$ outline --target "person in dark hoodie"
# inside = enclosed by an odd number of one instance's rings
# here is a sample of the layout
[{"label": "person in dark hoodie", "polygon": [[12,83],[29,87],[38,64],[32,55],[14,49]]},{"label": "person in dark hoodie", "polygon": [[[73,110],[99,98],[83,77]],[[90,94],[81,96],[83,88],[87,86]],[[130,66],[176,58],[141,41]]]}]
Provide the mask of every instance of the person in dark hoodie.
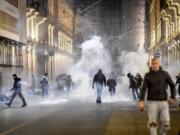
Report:
[{"label": "person in dark hoodie", "polygon": [[114,78],[109,78],[107,81],[107,85],[109,88],[110,96],[114,96],[116,91],[116,84],[117,86],[116,81]]},{"label": "person in dark hoodie", "polygon": [[[170,119],[169,104],[173,104],[175,100],[175,85],[172,80],[169,74],[161,68],[160,64],[160,60],[158,58],[154,58],[151,60],[151,64],[150,71],[147,73],[145,75],[142,88],[140,94],[140,100],[138,104],[138,107],[140,111],[143,111],[144,109],[144,101],[146,93],[147,93],[147,101],[148,99],[147,106],[148,122],[148,126],[150,131],[150,135],[157,135],[158,121],[159,119],[160,121],[160,135],[166,135],[168,131],[170,128]],[[167,89],[167,85],[171,86],[170,87],[171,96],[169,97],[168,98]]]},{"label": "person in dark hoodie", "polygon": [[137,84],[137,82],[134,76],[132,75],[130,74],[132,73],[128,73],[127,76],[129,79],[129,84],[130,82],[129,89],[132,89],[132,93],[134,100],[140,99],[139,98],[139,94]]},{"label": "person in dark hoodie", "polygon": [[66,79],[66,84],[67,90],[66,94],[67,92],[67,95],[68,97],[72,89],[73,85],[73,81],[71,75],[68,75]]},{"label": "person in dark hoodie", "polygon": [[180,72],[176,77],[176,87],[178,84],[178,93],[180,97]]},{"label": "person in dark hoodie", "polygon": [[21,78],[18,78],[16,74],[13,74],[14,81],[13,88],[10,90],[14,92],[13,93],[9,102],[10,103],[6,103],[6,105],[10,107],[15,97],[18,95],[21,99],[23,103],[22,107],[25,107],[27,104],[25,100],[23,94],[22,96],[21,87],[21,82],[20,84]]},{"label": "person in dark hoodie", "polygon": [[43,98],[47,98],[48,96],[48,94],[49,90],[48,92],[49,87],[48,82],[48,73],[45,73],[42,77],[40,81],[42,92],[42,96]]},{"label": "person in dark hoodie", "polygon": [[[178,84],[178,92],[180,98],[180,72],[176,77],[176,87]],[[178,108],[180,111],[180,102]]]},{"label": "person in dark hoodie", "polygon": [[102,101],[101,100],[101,96],[103,89],[103,85],[106,86],[106,78],[102,71],[102,69],[99,69],[97,73],[95,75],[93,79],[93,84],[92,88],[94,89],[94,85],[95,86],[97,93],[97,98],[96,103],[100,104]]},{"label": "person in dark hoodie", "polygon": [[140,74],[141,73],[137,73],[135,77],[137,84],[138,89],[140,89],[142,84],[143,79],[142,78]]}]

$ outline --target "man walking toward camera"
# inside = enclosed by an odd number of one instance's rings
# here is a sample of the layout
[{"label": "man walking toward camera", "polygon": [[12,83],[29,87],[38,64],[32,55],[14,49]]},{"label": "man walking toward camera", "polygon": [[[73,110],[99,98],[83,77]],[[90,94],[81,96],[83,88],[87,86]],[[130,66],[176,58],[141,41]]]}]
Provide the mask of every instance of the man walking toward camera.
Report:
[{"label": "man walking toward camera", "polygon": [[[160,64],[160,60],[158,58],[154,58],[151,60],[151,64],[150,71],[145,75],[143,85],[140,94],[140,100],[138,106],[139,110],[142,111],[144,110],[144,100],[146,92],[148,93],[147,96],[147,100],[148,100],[147,104],[148,122],[148,126],[150,130],[150,135],[157,135],[158,121],[160,122],[160,135],[166,135],[168,131],[170,128],[170,119],[169,104],[173,104],[175,99],[175,85],[172,80],[169,74],[161,68]],[[171,96],[168,98],[167,90],[168,86],[167,88],[168,84],[170,86]]]}]

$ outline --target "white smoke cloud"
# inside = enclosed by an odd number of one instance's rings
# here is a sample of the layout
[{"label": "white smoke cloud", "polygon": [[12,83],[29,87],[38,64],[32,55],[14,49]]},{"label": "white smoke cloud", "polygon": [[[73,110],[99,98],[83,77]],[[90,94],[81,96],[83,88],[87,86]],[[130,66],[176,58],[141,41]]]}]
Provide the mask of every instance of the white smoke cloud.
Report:
[{"label": "white smoke cloud", "polygon": [[[95,36],[90,39],[90,40],[86,41],[81,45],[82,51],[82,56],[80,60],[74,65],[72,67],[70,73],[74,82],[77,86],[72,95],[77,98],[83,100],[87,101],[88,100],[94,101],[96,97],[96,93],[92,89],[92,80],[95,74],[100,67],[105,73],[107,80],[111,71],[112,73],[112,60],[107,50],[104,48],[100,37],[96,36]],[[139,73],[143,76],[148,69],[147,63],[148,61],[148,55],[144,50],[142,46],[140,46],[137,52],[133,52],[123,51],[120,56],[118,61],[121,63],[122,67],[122,71],[125,75],[130,72],[130,73],[134,74]],[[117,91],[116,96],[112,99],[109,95],[108,88],[106,87],[103,92],[102,99],[103,97],[103,102],[127,101],[128,101],[132,99],[131,92],[132,91],[128,90],[129,85],[129,81],[127,77],[123,76],[118,79]]]},{"label": "white smoke cloud", "polygon": [[130,73],[134,74],[139,73],[142,75],[144,75],[145,72],[147,72],[148,66],[148,53],[146,53],[143,47],[144,46],[139,46],[139,47],[137,51],[137,52],[124,51],[122,52],[120,57],[119,58],[119,62],[121,63],[122,67],[122,72],[125,74]]},{"label": "white smoke cloud", "polygon": [[137,51],[136,52],[130,51],[122,51],[120,56],[119,57],[118,61],[121,65],[122,69],[121,69],[123,76],[120,77],[120,80],[117,89],[119,95],[117,95],[118,100],[123,100],[121,99],[128,100],[132,100],[133,98],[131,92],[131,90],[129,90],[129,81],[127,77],[127,73],[132,73],[130,74],[136,75],[136,73],[140,73],[143,78],[144,74],[148,71],[148,53],[146,53],[143,46],[139,46]]},{"label": "white smoke cloud", "polygon": [[94,76],[98,69],[102,69],[107,76],[107,73],[111,72],[111,60],[110,56],[103,46],[102,41],[101,43],[101,38],[97,36],[95,36],[81,44],[82,52],[82,56],[80,60],[74,65],[72,67],[70,73],[74,82],[77,86],[72,95],[73,95],[78,98],[85,99],[96,99],[95,92],[92,88],[92,81]]},{"label": "white smoke cloud", "polygon": [[[100,37],[99,36],[95,36],[81,44],[82,55],[81,59],[75,64],[71,68],[69,72],[71,75],[75,85],[75,87],[72,91],[71,95],[69,99],[75,99],[86,102],[90,101],[95,102],[96,98],[96,91],[92,89],[92,81],[94,76],[98,69],[102,69],[108,79],[109,75],[112,71],[112,65],[113,61],[109,53],[104,47]],[[127,73],[132,73],[134,76],[136,73],[140,73],[142,77],[148,70],[148,53],[144,50],[143,46],[139,46],[138,50],[136,52],[130,51],[122,51],[118,59],[118,63],[121,65],[121,69],[119,69],[124,76],[118,76],[116,92],[116,96],[113,98],[110,97],[107,86],[104,90],[102,97],[103,102],[109,102],[128,101],[133,99],[132,95],[131,90],[128,89],[129,85],[129,81],[127,77]],[[28,104],[37,104],[37,101],[42,104],[53,104],[61,102],[67,101],[66,97],[61,95],[56,94],[59,91],[55,91],[56,87],[55,83],[50,83],[49,98],[46,100],[42,100],[41,93],[38,95],[34,95],[31,91],[31,77],[29,78],[26,77],[27,72],[22,72],[18,74],[22,79],[22,87],[25,97],[28,101]],[[177,65],[170,65],[168,69],[164,69],[169,71],[171,75],[175,78],[175,76],[179,71],[180,65],[176,64]],[[9,78],[9,85],[5,89],[9,91],[12,86],[13,82],[12,76],[12,72],[10,73],[6,73],[4,77]],[[39,87],[40,93],[41,91]]]}]

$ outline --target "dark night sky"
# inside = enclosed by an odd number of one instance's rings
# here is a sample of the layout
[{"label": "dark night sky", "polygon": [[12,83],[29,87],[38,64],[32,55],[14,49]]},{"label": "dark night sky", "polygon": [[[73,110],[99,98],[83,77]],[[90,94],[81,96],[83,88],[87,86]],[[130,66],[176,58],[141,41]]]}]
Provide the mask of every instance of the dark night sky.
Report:
[{"label": "dark night sky", "polygon": [[[97,5],[92,7],[87,11],[83,12],[83,11],[89,7],[94,3],[98,1],[99,0],[73,0],[73,1],[77,8],[79,8],[83,13],[82,17],[83,16],[85,16],[91,18],[91,22],[92,21],[99,24],[99,26],[97,26],[98,30],[98,31],[102,37],[109,38],[107,37],[112,37],[112,41],[109,45],[111,46],[115,44],[113,41],[117,40],[119,36],[123,37],[123,39],[124,49],[131,50],[136,50],[138,44],[144,44],[144,17],[145,15],[144,10],[145,6],[143,5],[145,1],[146,0],[100,0],[98,4]],[[94,25],[93,22],[92,25]],[[92,24],[87,24],[90,25]]]}]

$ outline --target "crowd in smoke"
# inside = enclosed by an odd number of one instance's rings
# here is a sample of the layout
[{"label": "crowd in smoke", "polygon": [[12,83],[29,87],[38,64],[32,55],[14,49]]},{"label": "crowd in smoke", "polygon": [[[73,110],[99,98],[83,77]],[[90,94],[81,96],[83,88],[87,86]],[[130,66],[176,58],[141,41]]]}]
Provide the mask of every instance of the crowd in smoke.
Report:
[{"label": "crowd in smoke", "polygon": [[[109,93],[108,89],[106,86],[103,91],[103,101],[105,102],[124,101],[128,101],[133,100],[132,92],[129,89],[129,80],[127,76],[128,73],[135,76],[138,73],[143,77],[145,73],[149,70],[148,67],[148,59],[149,57],[147,52],[145,52],[143,45],[139,46],[136,52],[128,51],[122,51],[120,56],[118,56],[118,63],[120,63],[121,67],[119,67],[118,72],[114,70],[112,66],[113,60],[109,53],[103,45],[101,37],[97,36],[93,36],[92,38],[88,40],[81,44],[82,55],[79,61],[73,65],[72,65],[70,69],[66,74],[71,76],[73,83],[73,87],[69,96],[68,94],[68,99],[76,99],[82,101],[90,101],[94,102],[96,95],[96,91],[92,89],[93,78],[99,69],[102,69],[107,79],[111,77],[111,73],[114,72],[117,83],[116,90],[116,94],[112,99]],[[23,92],[28,101],[32,102],[37,100],[34,99],[40,100],[38,96],[34,96],[32,84],[33,84],[33,79],[25,78],[25,72],[21,72],[22,82],[21,80]],[[54,81],[49,84],[49,92],[48,101],[54,101],[60,99],[64,100],[64,96],[57,91],[57,82]],[[175,76],[178,72],[178,68],[180,65],[172,65],[167,69],[174,78],[175,80]],[[3,87],[3,94],[10,95],[10,92],[6,91],[11,88],[10,84],[14,82],[10,81],[7,87]],[[40,95],[41,91],[39,87],[34,89],[36,89],[36,93]],[[6,73],[6,77],[11,77],[12,73]],[[67,88],[62,88],[65,94],[68,90]],[[34,74],[34,81],[37,80]],[[11,78],[8,80],[12,80]],[[38,83],[40,82],[35,82]]]},{"label": "crowd in smoke", "polygon": [[104,47],[101,41],[101,38],[97,36],[95,36],[91,39],[87,41],[86,41],[81,45],[82,53],[81,59],[74,65],[72,67],[70,71],[70,73],[75,84],[77,85],[75,90],[74,91],[73,95],[77,98],[78,97],[83,100],[84,99],[88,100],[87,99],[91,100],[94,96],[94,92],[92,89],[92,80],[94,75],[97,71],[97,70],[101,68],[105,73],[107,75],[110,71],[111,73],[111,58],[107,51]]},{"label": "crowd in smoke", "polygon": [[[75,90],[73,95],[79,96],[82,100],[84,97],[87,101],[87,97],[89,97],[89,99],[93,99],[95,93],[93,92],[91,87],[92,83],[93,76],[97,71],[98,69],[102,69],[106,76],[109,77],[111,72],[113,72],[112,63],[113,63],[111,57],[109,53],[104,47],[102,43],[101,38],[97,36],[94,36],[93,38],[85,42],[81,45],[82,51],[82,56],[81,58],[76,64],[72,66],[70,73],[72,76],[73,80],[77,85],[76,90]],[[119,57],[118,62],[122,64],[122,69],[118,69],[122,72],[119,74],[115,73],[117,77],[117,90],[116,95],[113,99],[113,101],[123,101],[132,100],[131,92],[128,88],[129,84],[129,81],[126,75],[127,73],[131,73],[133,74],[140,73],[142,76],[148,69],[148,55],[144,50],[142,46],[139,46],[138,50],[139,51],[135,52],[122,51],[121,55]],[[104,101],[107,102],[111,100],[112,100],[109,95],[107,88],[105,88],[103,93]]]}]

